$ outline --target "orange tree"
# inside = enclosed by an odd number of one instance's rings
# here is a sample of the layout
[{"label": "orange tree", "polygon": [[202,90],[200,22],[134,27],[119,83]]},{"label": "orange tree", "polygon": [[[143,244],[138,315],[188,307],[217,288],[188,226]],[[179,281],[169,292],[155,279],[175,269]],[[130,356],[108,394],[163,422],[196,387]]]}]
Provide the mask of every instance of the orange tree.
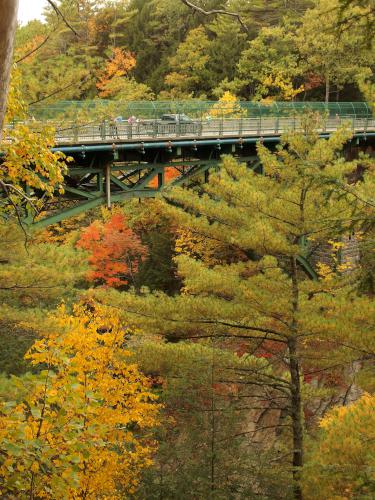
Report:
[{"label": "orange tree", "polygon": [[126,217],[120,213],[115,213],[105,222],[96,221],[83,231],[77,246],[89,252],[89,262],[91,269],[88,274],[89,281],[96,281],[107,286],[119,287],[127,284],[133,279],[142,258],[146,256],[146,248],[142,243],[140,239],[128,225]]},{"label": "orange tree", "polygon": [[113,94],[111,87],[116,79],[126,76],[136,65],[136,61],[132,53],[118,48],[114,48],[111,58],[107,62],[104,71],[99,75],[99,79],[97,83],[97,88],[98,88],[100,97],[109,97]]}]

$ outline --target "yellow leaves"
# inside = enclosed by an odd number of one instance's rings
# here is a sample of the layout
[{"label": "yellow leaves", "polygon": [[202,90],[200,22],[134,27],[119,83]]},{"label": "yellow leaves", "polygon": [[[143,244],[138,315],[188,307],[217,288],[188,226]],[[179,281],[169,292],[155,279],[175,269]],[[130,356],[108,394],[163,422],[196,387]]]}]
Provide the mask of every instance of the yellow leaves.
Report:
[{"label": "yellow leaves", "polygon": [[355,263],[347,259],[343,259],[342,254],[343,250],[345,250],[345,246],[349,244],[351,240],[347,239],[343,241],[329,239],[326,243],[327,247],[325,250],[325,262],[318,262],[316,266],[318,274],[322,280],[331,281],[340,274],[344,274],[353,269]]},{"label": "yellow leaves", "polygon": [[39,464],[37,462],[33,462],[30,468],[31,471],[35,473],[37,473],[39,470]]},{"label": "yellow leaves", "polygon": [[228,91],[223,94],[223,95],[218,102],[213,105],[209,112],[209,115],[214,118],[221,117],[225,117],[238,118],[246,115],[246,110],[241,108],[240,103],[237,97]]},{"label": "yellow leaves", "polygon": [[[41,498],[80,498],[83,490],[87,492],[86,498],[119,498],[138,485],[140,471],[151,463],[151,456],[155,445],[148,437],[148,430],[157,424],[158,405],[154,404],[156,397],[149,391],[149,382],[139,371],[137,365],[126,362],[130,354],[124,347],[125,330],[115,309],[92,303],[75,305],[72,315],[64,305],[48,317],[44,326],[46,337],[37,341],[26,356],[34,363],[46,365],[47,369],[35,375],[34,384],[22,405],[12,412],[2,405],[0,420],[0,447],[8,450],[9,466],[0,470],[1,481],[13,492],[12,485],[17,483],[17,493],[28,490],[31,470],[35,475],[35,493]],[[50,471],[47,476],[39,471],[46,468]]]},{"label": "yellow leaves", "polygon": [[316,266],[317,272],[320,278],[327,281],[332,280],[332,268],[328,264],[320,262],[318,262]]},{"label": "yellow leaves", "polygon": [[59,152],[52,152],[50,148],[54,145],[55,131],[50,127],[41,127],[33,120],[28,119],[26,106],[20,94],[20,78],[19,73],[15,67],[12,74],[11,87],[9,92],[7,113],[1,148],[5,154],[5,158],[2,164],[2,171],[1,180],[8,184],[9,196],[12,200],[12,205],[16,205],[21,202],[26,200],[29,206],[38,206],[38,200],[25,191],[36,189],[45,192],[48,196],[52,196],[55,190],[61,190],[64,176],[67,169],[66,165],[71,159]]},{"label": "yellow leaves", "polygon": [[375,464],[373,450],[373,442],[375,438],[375,399],[373,395],[365,394],[357,401],[347,406],[337,407],[329,412],[320,422],[321,430],[317,441],[313,446],[313,450],[308,463],[304,480],[307,499],[324,498],[335,498],[338,492],[345,493],[346,497],[339,497],[352,499],[366,497],[364,489],[369,478],[374,478],[373,472]]},{"label": "yellow leaves", "polygon": [[175,244],[175,250],[177,254],[181,254],[188,255],[195,258],[199,258],[209,265],[216,265],[231,261],[240,260],[243,256],[242,252],[223,243],[216,240],[210,239],[196,233],[190,229],[181,227],[177,232],[177,236]]},{"label": "yellow leaves", "polygon": [[[304,91],[304,87],[305,86],[301,85],[295,89],[291,76],[286,76],[281,73],[277,74],[270,74],[265,77],[260,83],[262,91],[267,96],[263,101],[269,102],[273,102],[274,100],[285,101],[292,101],[296,96]],[[272,96],[271,98],[270,93]]]}]

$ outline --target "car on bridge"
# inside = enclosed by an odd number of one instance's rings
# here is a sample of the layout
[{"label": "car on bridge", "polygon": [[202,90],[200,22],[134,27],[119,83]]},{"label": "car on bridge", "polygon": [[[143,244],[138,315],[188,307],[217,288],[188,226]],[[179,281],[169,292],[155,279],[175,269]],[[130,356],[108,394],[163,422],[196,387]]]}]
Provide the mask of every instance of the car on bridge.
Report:
[{"label": "car on bridge", "polygon": [[202,127],[200,122],[189,117],[185,114],[164,114],[156,121],[158,133],[175,133],[180,135],[189,134],[196,135],[200,135]]},{"label": "car on bridge", "polygon": [[125,119],[121,116],[116,117],[114,120],[114,124],[110,130],[116,130],[120,137],[124,136],[128,138],[139,136],[164,137],[190,135],[192,136],[201,135],[202,127],[200,121],[192,119],[185,114],[175,114],[171,113],[161,115],[160,118],[150,119],[140,119],[132,115],[129,119]]}]

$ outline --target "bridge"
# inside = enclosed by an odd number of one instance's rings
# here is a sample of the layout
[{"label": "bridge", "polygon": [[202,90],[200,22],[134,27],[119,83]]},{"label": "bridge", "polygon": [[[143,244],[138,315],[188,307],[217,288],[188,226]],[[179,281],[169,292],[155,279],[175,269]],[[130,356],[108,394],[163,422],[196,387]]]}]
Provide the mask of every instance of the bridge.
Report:
[{"label": "bridge", "polygon": [[320,135],[327,138],[331,133],[344,124],[349,125],[353,132],[353,138],[347,150],[355,148],[370,149],[375,141],[375,119],[367,103],[279,103],[263,104],[248,102],[223,103],[198,101],[125,103],[113,101],[89,101],[85,102],[62,102],[51,106],[32,109],[33,119],[52,126],[56,129],[56,145],[54,150],[63,152],[73,158],[66,175],[63,196],[57,193],[54,199],[46,202],[42,213],[30,220],[36,227],[45,227],[94,208],[100,205],[107,205],[133,198],[155,197],[167,184],[184,185],[194,182],[207,181],[209,169],[218,165],[223,154],[231,154],[250,168],[262,172],[262,167],[256,153],[256,143],[262,141],[272,147],[280,141],[280,136],[285,132],[304,129],[304,115],[311,110],[321,113]]}]

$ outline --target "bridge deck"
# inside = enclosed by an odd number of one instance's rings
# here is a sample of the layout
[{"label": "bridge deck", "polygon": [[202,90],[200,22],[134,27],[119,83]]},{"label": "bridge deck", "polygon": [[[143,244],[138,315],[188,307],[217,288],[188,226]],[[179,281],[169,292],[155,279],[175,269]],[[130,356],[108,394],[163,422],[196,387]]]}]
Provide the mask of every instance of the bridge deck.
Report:
[{"label": "bridge deck", "polygon": [[[30,214],[29,221],[40,227],[53,224],[103,204],[109,206],[113,203],[132,198],[144,198],[156,196],[169,183],[177,185],[187,183],[199,176],[207,178],[209,170],[219,164],[222,154],[231,154],[254,170],[262,171],[254,144],[263,138],[265,142],[279,142],[282,133],[304,129],[304,120],[299,115],[290,116],[261,116],[255,117],[191,119],[180,123],[166,123],[159,119],[140,119],[127,121],[104,120],[81,124],[73,122],[33,121],[34,126],[52,125],[56,131],[56,141],[54,149],[65,152],[74,158],[64,179],[64,193],[56,193],[52,200],[46,199],[41,214]],[[364,117],[331,115],[322,119],[318,132],[325,138],[345,124],[351,129],[358,142],[366,143],[366,147],[374,143],[375,131],[375,118],[371,116]],[[166,173],[170,174],[172,169],[174,175],[166,180]]]},{"label": "bridge deck", "polygon": [[[82,125],[66,124],[62,127],[56,126],[56,145],[92,144],[103,143],[111,144],[118,142],[125,143],[163,141],[173,141],[177,139],[191,140],[229,138],[246,138],[277,137],[286,132],[296,130],[302,130],[303,126],[299,117],[291,118],[262,118],[222,119],[195,121],[190,123],[170,124],[163,123],[159,120],[140,120],[134,123],[105,121],[101,123],[94,123]],[[375,133],[375,118],[355,118],[342,116],[325,119],[318,131],[322,134],[330,134],[344,124],[350,127],[354,134],[361,133]]]}]

